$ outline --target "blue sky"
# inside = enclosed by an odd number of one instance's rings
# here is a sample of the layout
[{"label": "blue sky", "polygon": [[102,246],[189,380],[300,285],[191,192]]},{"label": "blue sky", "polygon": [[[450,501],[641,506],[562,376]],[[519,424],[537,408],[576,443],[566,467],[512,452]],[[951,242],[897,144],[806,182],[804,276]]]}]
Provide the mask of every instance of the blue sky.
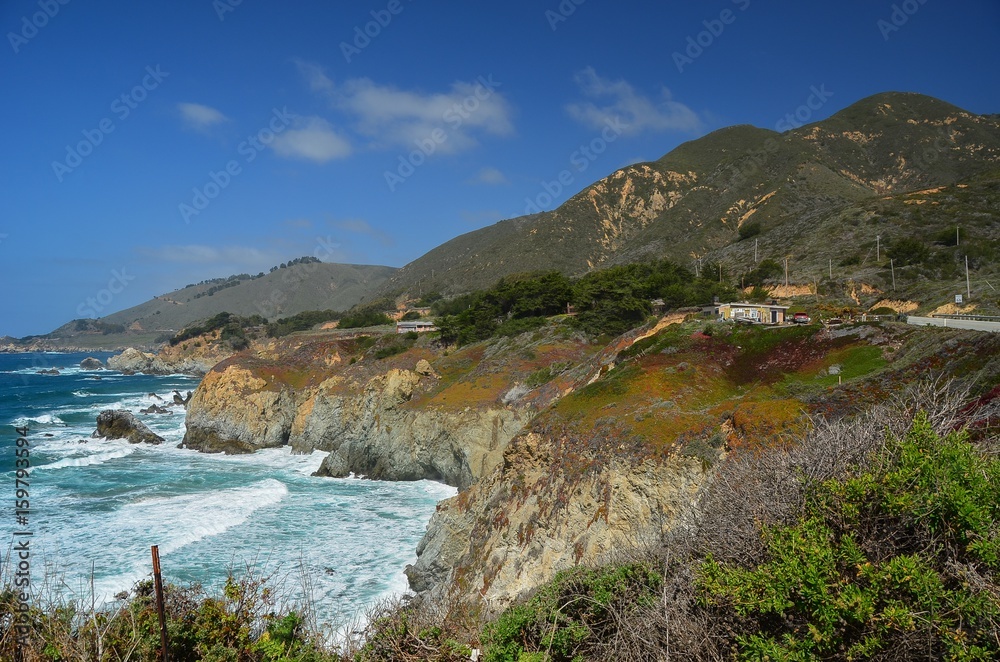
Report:
[{"label": "blue sky", "polygon": [[439,2],[408,0],[353,2],[234,0],[144,1],[8,0],[0,3],[0,65],[3,207],[0,217],[2,335],[44,333],[92,308],[90,298],[107,314],[202,279],[263,270],[294,257],[313,254],[330,261],[401,266],[450,238],[538,207],[553,208],[590,183],[632,162],[657,159],[680,143],[738,122],[773,128],[820,89],[824,100],[802,117],[817,121],[871,94],[889,90],[927,93],[978,113],[1000,113],[997,45],[1000,41],[1000,4],[993,0],[939,0],[812,2],[741,0],[647,2],[595,0]]}]

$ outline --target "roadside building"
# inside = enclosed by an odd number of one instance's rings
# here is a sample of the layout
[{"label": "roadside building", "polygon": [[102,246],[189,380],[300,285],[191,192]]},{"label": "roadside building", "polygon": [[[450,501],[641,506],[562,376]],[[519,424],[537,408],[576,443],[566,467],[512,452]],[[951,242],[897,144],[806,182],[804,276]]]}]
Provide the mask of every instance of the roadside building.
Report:
[{"label": "roadside building", "polygon": [[408,321],[398,321],[396,324],[396,333],[401,334],[412,332],[422,333],[427,332],[437,331],[438,329],[432,321],[410,320]]},{"label": "roadside building", "polygon": [[786,314],[789,307],[770,303],[756,303],[734,302],[719,305],[717,311],[718,316],[722,319],[732,321],[738,321],[772,325],[778,325],[786,323]]}]

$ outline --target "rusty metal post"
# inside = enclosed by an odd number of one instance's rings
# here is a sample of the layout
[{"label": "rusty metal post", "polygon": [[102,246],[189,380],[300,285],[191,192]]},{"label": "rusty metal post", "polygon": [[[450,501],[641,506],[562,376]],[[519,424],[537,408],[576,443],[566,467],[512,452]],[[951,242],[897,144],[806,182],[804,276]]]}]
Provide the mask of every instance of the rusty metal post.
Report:
[{"label": "rusty metal post", "polygon": [[162,662],[169,662],[167,631],[165,616],[164,600],[158,546],[154,545],[151,548],[157,611],[158,613],[161,637]]}]

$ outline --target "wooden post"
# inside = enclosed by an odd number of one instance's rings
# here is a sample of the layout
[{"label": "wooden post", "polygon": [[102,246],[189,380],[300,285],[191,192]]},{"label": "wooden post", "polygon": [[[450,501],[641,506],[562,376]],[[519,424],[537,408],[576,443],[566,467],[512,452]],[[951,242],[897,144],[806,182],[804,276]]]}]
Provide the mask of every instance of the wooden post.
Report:
[{"label": "wooden post", "polygon": [[154,585],[156,596],[156,603],[159,620],[161,638],[162,662],[169,662],[168,644],[164,604],[164,600],[158,546],[153,545],[151,550],[153,565]]},{"label": "wooden post", "polygon": [[894,259],[890,259],[890,264],[892,276],[892,283],[893,291],[897,290],[896,289],[896,285],[894,271]]}]

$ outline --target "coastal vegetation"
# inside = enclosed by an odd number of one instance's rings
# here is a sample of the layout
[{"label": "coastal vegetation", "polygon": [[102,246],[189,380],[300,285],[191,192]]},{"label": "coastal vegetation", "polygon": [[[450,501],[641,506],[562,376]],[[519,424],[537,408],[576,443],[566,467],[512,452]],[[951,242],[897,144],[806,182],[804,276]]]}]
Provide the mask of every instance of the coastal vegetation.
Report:
[{"label": "coastal vegetation", "polygon": [[575,311],[574,325],[593,338],[615,336],[644,323],[653,311],[653,301],[659,299],[661,308],[673,309],[689,306],[711,304],[713,297],[732,298],[738,296],[734,289],[711,278],[697,278],[689,271],[668,260],[623,265],[592,272],[578,279],[570,279],[556,271],[526,274],[502,278],[491,288],[448,301],[439,301],[433,304],[432,311],[442,316],[438,323],[442,342],[464,345],[497,336],[512,336],[537,328],[544,323],[544,318]]}]

